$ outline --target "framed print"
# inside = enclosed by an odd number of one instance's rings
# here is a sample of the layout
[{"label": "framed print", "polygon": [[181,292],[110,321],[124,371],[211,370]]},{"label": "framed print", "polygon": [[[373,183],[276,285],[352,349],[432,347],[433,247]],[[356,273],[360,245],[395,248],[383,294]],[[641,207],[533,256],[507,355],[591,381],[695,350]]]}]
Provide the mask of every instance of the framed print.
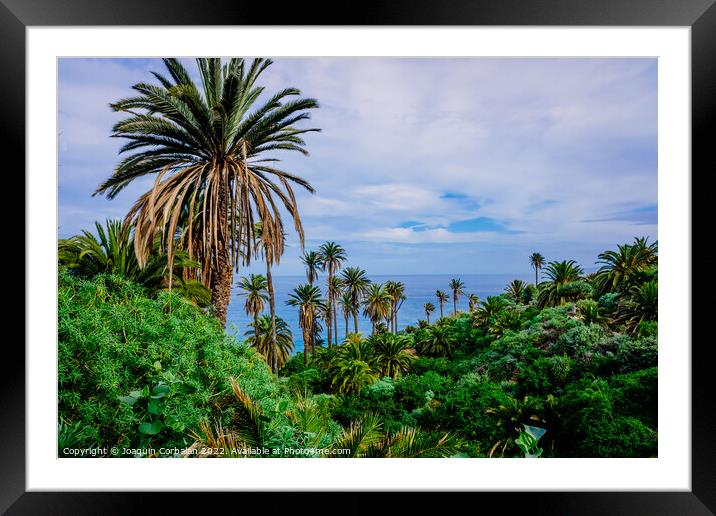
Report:
[{"label": "framed print", "polygon": [[359,504],[368,491],[461,491],[503,499],[540,513],[709,514],[716,508],[711,390],[707,382],[708,350],[692,334],[692,281],[692,171],[714,166],[707,134],[713,122],[716,9],[710,1],[642,2],[629,3],[545,2],[531,10],[512,3],[458,2],[450,7],[374,3],[349,21],[260,7],[219,2],[210,11],[197,3],[112,6],[106,3],[13,2],[0,4],[4,145],[26,171],[26,347],[4,379],[5,443],[2,503],[9,513],[82,512],[84,506],[135,511],[158,491],[172,491],[171,506],[189,491],[340,491]]}]

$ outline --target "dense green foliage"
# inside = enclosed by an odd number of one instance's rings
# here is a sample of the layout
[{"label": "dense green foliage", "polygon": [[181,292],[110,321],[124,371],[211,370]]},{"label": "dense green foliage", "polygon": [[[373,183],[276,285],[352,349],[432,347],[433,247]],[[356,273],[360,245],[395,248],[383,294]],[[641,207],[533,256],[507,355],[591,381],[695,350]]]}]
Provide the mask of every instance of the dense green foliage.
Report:
[{"label": "dense green foliage", "polygon": [[119,399],[135,391],[154,388],[159,383],[180,382],[191,389],[177,389],[167,398],[163,418],[166,422],[162,431],[151,442],[157,446],[182,447],[193,443],[188,432],[197,427],[200,420],[207,418],[229,424],[235,412],[231,402],[229,376],[237,377],[245,391],[257,399],[265,410],[272,411],[282,401],[290,398],[283,392],[260,356],[247,347],[224,335],[216,320],[206,315],[177,294],[161,292],[155,300],[147,297],[145,289],[118,276],[100,275],[91,280],[83,280],[61,271],[59,276],[58,317],[59,356],[58,362],[59,416],[67,425],[80,427],[74,435],[72,446],[106,446],[131,447],[140,445],[139,425],[151,418],[142,410]]},{"label": "dense green foliage", "polygon": [[[59,299],[59,453],[66,447],[121,446],[188,448],[192,456],[247,456],[242,447],[273,449],[272,456],[295,456],[291,450],[308,449],[311,456],[354,457],[648,457],[657,455],[658,301],[656,247],[637,238],[638,253],[622,245],[618,253],[599,255],[606,262],[597,274],[585,275],[574,261],[549,262],[544,265],[545,280],[536,287],[514,280],[501,295],[480,300],[465,292],[459,278],[449,284],[454,303],[452,314],[396,332],[396,316],[405,292],[401,283],[370,284],[359,268],[346,268],[342,276],[350,281],[335,283],[334,301],[341,301],[346,327],[360,304],[375,326],[371,336],[348,332],[340,344],[325,347],[315,332],[320,323],[335,324],[317,285],[297,286],[289,303],[298,309],[308,353],[289,357],[293,339],[284,321],[278,319],[277,336],[283,360],[277,377],[266,364],[270,317],[260,316],[263,286],[256,287],[255,305],[246,308],[257,320],[245,333],[245,344],[225,335],[217,321],[176,292],[151,292],[119,275],[100,274],[89,280],[61,269]],[[467,296],[470,311],[458,311],[456,298]],[[437,291],[438,305],[451,300],[445,292]],[[242,289],[251,293],[253,282],[245,280]]]}]

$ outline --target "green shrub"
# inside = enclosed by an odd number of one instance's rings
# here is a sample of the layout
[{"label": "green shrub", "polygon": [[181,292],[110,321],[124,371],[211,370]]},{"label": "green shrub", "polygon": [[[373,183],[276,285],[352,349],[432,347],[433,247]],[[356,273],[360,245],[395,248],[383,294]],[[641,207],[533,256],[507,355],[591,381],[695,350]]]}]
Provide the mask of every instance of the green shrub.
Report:
[{"label": "green shrub", "polygon": [[428,401],[427,393],[430,392],[430,400],[436,397],[443,398],[447,394],[454,384],[450,378],[441,375],[434,371],[429,371],[421,375],[412,374],[401,378],[395,385],[396,395],[396,399],[404,405],[407,410],[412,410],[420,407]]},{"label": "green shrub", "polygon": [[463,378],[447,395],[444,402],[436,408],[433,421],[436,426],[447,428],[454,428],[469,444],[467,451],[470,456],[486,456],[494,443],[501,438],[503,431],[497,424],[497,420],[486,414],[487,409],[507,403],[508,396],[495,384],[478,375],[470,374]]},{"label": "green shrub", "polygon": [[216,320],[174,293],[160,293],[155,300],[146,297],[143,288],[116,276],[101,275],[89,280],[79,279],[60,271],[58,299],[58,365],[59,417],[68,425],[79,425],[82,429],[74,435],[77,442],[87,446],[134,446],[138,443],[137,428],[147,416],[119,398],[166,381],[169,376],[190,387],[185,394],[168,397],[161,416],[172,424],[150,442],[153,446],[181,447],[192,443],[189,430],[196,429],[200,419],[221,420],[227,425],[235,409],[228,378],[233,375],[244,391],[258,401],[267,413],[273,412],[280,399],[286,397],[261,357],[252,350],[227,337]]},{"label": "green shrub", "polygon": [[657,432],[638,419],[619,411],[624,409],[620,398],[625,392],[621,389],[613,389],[605,379],[597,379],[592,381],[586,380],[570,385],[565,394],[560,400],[561,430],[555,441],[558,448],[558,456],[567,457],[646,457],[655,456],[657,452]]}]

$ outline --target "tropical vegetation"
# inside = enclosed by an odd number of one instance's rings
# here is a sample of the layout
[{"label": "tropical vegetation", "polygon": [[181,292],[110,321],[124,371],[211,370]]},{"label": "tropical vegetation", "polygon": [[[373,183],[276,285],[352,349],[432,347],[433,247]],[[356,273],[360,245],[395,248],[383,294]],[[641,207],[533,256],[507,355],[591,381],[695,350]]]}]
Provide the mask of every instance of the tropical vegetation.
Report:
[{"label": "tropical vegetation", "polygon": [[[164,59],[165,73],[152,73],[157,84],[136,83],[133,96],[111,104],[122,116],[112,135],[125,140],[119,165],[96,192],[112,198],[139,177],[152,176],[152,188],[141,194],[123,220],[111,220],[58,243],[58,456],[73,456],[73,450],[97,448],[107,456],[202,457],[532,457],[652,457],[657,456],[658,244],[640,237],[597,255],[592,274],[574,260],[549,260],[537,251],[522,262],[529,282],[515,279],[496,292],[470,293],[464,280],[456,276],[419,300],[420,321],[405,321],[411,284],[398,278],[375,282],[340,243],[329,241],[306,251],[295,186],[314,191],[308,181],[278,166],[277,151],[306,153],[304,122],[319,104],[290,86],[267,98],[259,81],[271,60],[197,59],[198,84],[178,59]],[[287,232],[281,212],[292,220],[305,273],[283,300],[274,290],[273,272],[285,253]],[[238,332],[227,332],[227,312],[232,286],[250,322]],[[294,335],[286,318],[277,315],[276,302],[294,313],[301,335]],[[233,279],[251,260],[264,262],[265,270]],[[370,322],[370,335],[359,333],[361,316]]]}]

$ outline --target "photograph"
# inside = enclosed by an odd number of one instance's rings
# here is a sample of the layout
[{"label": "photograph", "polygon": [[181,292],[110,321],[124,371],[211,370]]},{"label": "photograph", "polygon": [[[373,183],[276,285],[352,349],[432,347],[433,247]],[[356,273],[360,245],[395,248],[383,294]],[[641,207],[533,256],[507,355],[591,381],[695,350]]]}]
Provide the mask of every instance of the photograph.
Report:
[{"label": "photograph", "polygon": [[659,59],[655,57],[58,57],[56,114],[57,154],[57,458],[90,458],[451,458],[455,459],[658,458],[658,285]]}]

